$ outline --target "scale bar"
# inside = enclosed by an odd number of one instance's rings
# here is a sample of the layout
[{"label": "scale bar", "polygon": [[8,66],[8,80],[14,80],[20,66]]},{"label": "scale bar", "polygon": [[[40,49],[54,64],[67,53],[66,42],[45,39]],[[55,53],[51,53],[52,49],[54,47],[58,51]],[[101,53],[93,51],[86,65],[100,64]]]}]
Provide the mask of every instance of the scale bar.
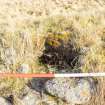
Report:
[{"label": "scale bar", "polygon": [[60,77],[104,77],[105,76],[105,72],[101,73],[74,73],[64,74],[66,73],[62,74],[55,74],[51,73],[41,74],[27,74],[13,73],[0,73],[0,78],[4,77],[8,77],[19,78],[42,78],[40,77],[44,78],[48,78],[49,76],[49,78]]}]

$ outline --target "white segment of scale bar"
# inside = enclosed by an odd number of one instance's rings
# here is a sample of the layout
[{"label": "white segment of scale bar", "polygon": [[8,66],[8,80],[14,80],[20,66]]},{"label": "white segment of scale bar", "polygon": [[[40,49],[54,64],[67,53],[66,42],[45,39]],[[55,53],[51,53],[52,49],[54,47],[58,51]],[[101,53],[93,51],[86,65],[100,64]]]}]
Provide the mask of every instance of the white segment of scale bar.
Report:
[{"label": "white segment of scale bar", "polygon": [[67,74],[68,73],[64,74],[66,73],[62,74],[54,74],[54,77],[104,77],[105,76],[105,72],[103,73],[75,73]]}]

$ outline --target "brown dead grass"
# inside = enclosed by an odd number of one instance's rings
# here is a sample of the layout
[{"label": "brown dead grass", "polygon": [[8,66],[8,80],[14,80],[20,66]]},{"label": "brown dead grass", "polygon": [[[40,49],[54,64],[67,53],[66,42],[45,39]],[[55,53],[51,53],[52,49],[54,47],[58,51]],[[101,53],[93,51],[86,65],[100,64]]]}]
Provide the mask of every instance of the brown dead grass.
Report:
[{"label": "brown dead grass", "polygon": [[105,81],[105,78],[103,77],[99,77],[98,79],[97,77],[98,83],[97,88],[97,92],[90,102],[86,104],[83,105],[104,105],[105,103],[105,92],[104,94],[105,90],[105,83],[104,85]]}]

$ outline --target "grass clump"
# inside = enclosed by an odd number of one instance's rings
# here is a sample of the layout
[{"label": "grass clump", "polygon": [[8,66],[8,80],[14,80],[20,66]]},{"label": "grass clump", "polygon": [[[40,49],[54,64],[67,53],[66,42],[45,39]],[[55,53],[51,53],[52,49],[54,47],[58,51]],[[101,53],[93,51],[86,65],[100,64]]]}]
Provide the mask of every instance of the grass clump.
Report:
[{"label": "grass clump", "polygon": [[[104,40],[104,28],[101,28],[105,25],[101,22],[103,19],[103,16],[101,21],[100,22],[99,20],[99,16],[91,16],[91,15],[86,17],[78,16],[71,17],[59,16],[54,16],[46,18],[42,24],[43,24],[42,27],[43,32],[41,33],[45,34],[46,38],[45,45],[45,49],[42,56],[41,57],[42,62],[45,64],[47,64],[48,68],[51,67],[51,68],[66,69],[67,68],[72,71],[71,69],[73,69],[75,72],[75,68],[78,72],[99,72],[100,70],[103,71],[105,70],[105,64],[104,59],[105,59]],[[98,30],[100,29],[101,31]]]},{"label": "grass clump", "polygon": [[75,39],[78,34],[78,30],[73,26],[73,21],[69,18],[71,17],[57,16],[53,17],[52,15],[52,17],[48,17],[48,18],[44,20],[43,25],[43,32],[41,33],[45,34],[46,38],[45,45],[45,49],[42,56],[40,58],[42,63],[47,64],[47,66],[51,66],[53,68],[63,69],[72,68],[72,70],[75,66],[75,69],[77,65],[76,63],[78,62],[79,50],[77,47],[75,40]]},{"label": "grass clump", "polygon": [[6,97],[12,95],[19,95],[21,91],[24,87],[28,81],[29,80],[25,79],[19,78],[21,79],[17,78],[13,78],[7,77],[9,78],[4,78],[0,79],[0,96],[2,96]]}]

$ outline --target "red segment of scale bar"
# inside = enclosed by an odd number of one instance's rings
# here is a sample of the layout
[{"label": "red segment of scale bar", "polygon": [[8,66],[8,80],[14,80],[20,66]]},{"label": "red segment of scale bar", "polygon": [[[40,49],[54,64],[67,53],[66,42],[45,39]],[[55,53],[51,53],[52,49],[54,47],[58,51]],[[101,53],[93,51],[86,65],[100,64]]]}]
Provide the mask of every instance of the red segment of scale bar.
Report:
[{"label": "red segment of scale bar", "polygon": [[0,73],[0,78],[3,77],[7,77],[20,78],[35,78],[33,77],[37,78],[44,77],[42,78],[46,77],[44,78],[49,77],[49,78],[52,77],[50,78],[55,77],[54,74],[51,73],[47,74],[42,73],[44,74],[22,74],[18,73],[20,74],[14,73]]}]

